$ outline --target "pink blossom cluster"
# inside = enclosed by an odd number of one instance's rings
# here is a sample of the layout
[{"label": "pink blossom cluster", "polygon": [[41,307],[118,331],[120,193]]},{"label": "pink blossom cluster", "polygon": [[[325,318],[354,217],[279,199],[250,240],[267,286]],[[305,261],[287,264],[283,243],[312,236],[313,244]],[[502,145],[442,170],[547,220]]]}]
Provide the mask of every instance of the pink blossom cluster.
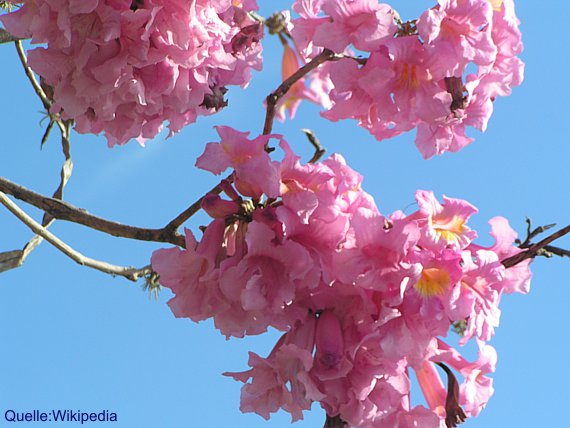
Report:
[{"label": "pink blossom cluster", "polygon": [[79,133],[105,133],[109,146],[125,143],[134,137],[142,142],[157,135],[166,120],[172,135],[201,115],[212,114],[226,105],[224,95],[229,85],[246,86],[250,79],[250,70],[261,68],[261,51],[262,25],[251,18],[249,12],[257,7],[255,0],[40,0],[23,1],[22,7],[0,18],[8,31],[20,38],[32,38],[32,44],[48,44],[29,51],[29,64],[54,91],[51,114],[61,113],[63,119],[74,119]]},{"label": "pink blossom cluster", "polygon": [[[337,154],[318,164],[303,164],[280,135],[270,135],[249,139],[247,134],[225,127],[217,127],[221,142],[209,143],[196,165],[216,174],[232,168],[232,180],[222,181],[224,197],[212,193],[203,198],[202,207],[212,219],[199,243],[188,229],[185,248],[160,249],[152,255],[152,267],[160,276],[160,282],[176,295],[168,302],[174,314],[198,322],[212,317],[217,328],[227,337],[259,334],[271,327],[284,333],[266,359],[252,352],[249,356],[250,371],[226,374],[243,383],[240,410],[268,417],[280,408],[290,413],[294,421],[302,418],[313,402],[318,402],[330,417],[338,417],[353,427],[452,427],[466,417],[477,416],[493,393],[492,379],[487,376],[495,370],[496,352],[488,343],[499,323],[501,296],[505,293],[528,293],[530,277],[527,261],[507,270],[500,261],[520,251],[513,245],[516,235],[504,218],[496,217],[490,221],[494,244],[488,248],[473,243],[477,233],[466,224],[477,208],[463,200],[444,197],[441,204],[429,190],[416,192],[418,210],[408,215],[399,211],[385,217],[379,212],[372,197],[361,189],[362,178]],[[479,348],[478,359],[470,362],[444,340],[453,325],[461,329],[461,345],[472,339]],[[414,373],[425,396],[427,407],[410,405],[410,380]],[[276,139],[284,155],[281,160],[273,160],[268,153],[272,141]],[[448,378],[445,384],[439,366]]]},{"label": "pink blossom cluster", "polygon": [[333,105],[322,116],[334,121],[349,118],[356,120],[380,141],[417,128],[416,144],[425,158],[448,151],[457,151],[473,141],[465,132],[468,125],[484,132],[493,109],[493,102],[497,96],[509,95],[512,87],[519,85],[523,78],[524,65],[518,56],[523,49],[513,0],[439,0],[437,5],[423,13],[416,21],[402,22],[396,12],[387,5],[374,0],[297,0],[293,7],[299,17],[291,21],[289,30],[301,55],[308,60],[326,48],[352,57],[328,65],[328,80],[323,78],[322,71],[316,78],[318,85],[325,81],[332,89],[325,103]]}]

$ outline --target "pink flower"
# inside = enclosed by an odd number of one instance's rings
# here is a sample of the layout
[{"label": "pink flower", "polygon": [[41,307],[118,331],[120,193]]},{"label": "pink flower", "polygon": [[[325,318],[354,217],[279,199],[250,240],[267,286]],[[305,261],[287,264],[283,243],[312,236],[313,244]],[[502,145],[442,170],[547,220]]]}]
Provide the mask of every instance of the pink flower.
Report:
[{"label": "pink flower", "polygon": [[321,10],[330,17],[316,28],[313,40],[314,44],[327,48],[339,53],[343,52],[348,45],[352,44],[357,49],[368,51],[376,49],[384,41],[392,37],[396,31],[396,26],[392,9],[387,4],[381,4],[376,0],[326,0],[322,2]]},{"label": "pink flower", "polygon": [[305,58],[312,58],[325,47],[354,57],[353,49],[359,50],[360,58],[348,58],[328,65],[331,83],[322,89],[329,91],[330,104],[322,115],[329,120],[354,119],[380,141],[417,128],[416,144],[425,159],[449,151],[458,151],[474,140],[465,133],[470,126],[484,132],[493,110],[492,103],[496,96],[509,95],[512,87],[522,83],[523,65],[518,56],[523,51],[513,1],[465,0],[439,0],[437,6],[425,12],[417,22],[418,35],[404,24],[397,29],[394,22],[394,12],[387,6],[372,0],[337,1],[333,0],[298,0],[294,7],[300,17],[292,20],[290,32]]},{"label": "pink flower", "polygon": [[457,312],[455,319],[460,319],[462,314],[467,320],[467,326],[460,343],[464,344],[470,338],[475,336],[483,340],[490,340],[494,333],[494,329],[499,325],[500,312],[499,308],[500,294],[497,290],[497,286],[502,280],[503,266],[499,263],[495,254],[491,252],[481,250],[474,253],[466,251],[463,259],[464,267],[464,274],[461,280],[459,294],[454,302]]},{"label": "pink flower", "polygon": [[309,164],[301,165],[299,157],[294,154],[286,143],[282,141],[280,145],[285,154],[281,167],[282,194],[283,206],[277,207],[277,213],[289,236],[311,248],[321,249],[329,255],[331,250],[338,247],[347,237],[350,219],[359,207],[373,207],[372,198],[360,188],[362,177],[348,166],[342,156],[335,154],[325,161],[316,165]]},{"label": "pink flower", "polygon": [[[467,361],[454,349],[442,341],[438,341],[438,354],[429,361],[424,361],[422,367],[415,370],[419,384],[429,406],[442,420],[449,421],[454,426],[459,421],[463,421],[466,416],[470,417],[477,416],[485,406],[494,391],[492,385],[493,381],[484,375],[494,372],[497,357],[494,348],[479,341],[479,360],[473,363]],[[448,390],[447,391],[433,361],[444,363],[447,377]],[[458,371],[465,379],[460,386],[450,367]]]},{"label": "pink flower", "polygon": [[519,29],[519,21],[515,14],[514,0],[505,0],[496,3],[493,16],[492,38],[498,49],[498,54],[493,64],[480,70],[479,75],[484,93],[491,98],[510,95],[512,87],[520,85],[524,77],[524,63],[517,57],[523,51],[523,46]]},{"label": "pink flower", "polygon": [[[310,397],[323,398],[322,394],[318,393],[316,387],[308,375],[313,363],[312,353],[314,345],[315,317],[311,316],[305,323],[299,323],[290,331],[282,336],[268,357],[264,359],[253,353],[250,353],[249,364],[252,369],[239,373],[223,373],[246,384],[242,388],[240,409],[244,412],[252,412],[256,413],[269,420],[270,414],[282,408],[292,414],[292,422],[303,419],[302,411],[310,409],[312,402]],[[251,382],[247,383],[250,378]]]},{"label": "pink flower", "polygon": [[454,61],[447,67],[455,76],[460,76],[469,62],[483,65],[492,63],[496,57],[497,49],[492,40],[491,33],[493,12],[492,7],[488,0],[438,0],[439,5],[427,11],[420,17],[417,25],[420,36],[429,44],[436,46],[442,51],[446,49],[454,51],[454,55],[449,55],[445,58]]},{"label": "pink flower", "polygon": [[470,216],[478,211],[477,209],[466,201],[443,196],[444,201],[443,205],[438,202],[432,191],[416,191],[416,199],[420,209],[410,217],[416,219],[419,223],[422,233],[418,244],[434,251],[439,251],[445,248],[451,248],[459,250],[466,248],[473,239],[477,236],[476,232],[468,228],[466,224]]},{"label": "pink flower", "polygon": [[[278,119],[283,121],[285,117],[284,111],[288,109],[290,118],[294,118],[297,109],[306,91],[304,77],[293,84],[285,96],[280,101],[277,109],[276,116]],[[294,51],[285,40],[281,40],[284,50],[282,61],[282,80],[284,81],[296,72],[300,67],[299,61]]]},{"label": "pink flower", "polygon": [[[472,244],[473,250],[483,249],[493,251],[497,256],[498,260],[504,260],[511,256],[519,253],[523,250],[515,246],[516,233],[510,226],[507,220],[502,217],[495,217],[488,221],[491,226],[491,236],[495,239],[495,243],[492,247],[487,248]],[[530,287],[531,273],[529,267],[531,259],[521,262],[514,266],[504,270],[501,281],[494,285],[499,293],[510,293],[517,292],[525,294],[529,293]]]},{"label": "pink flower", "polygon": [[336,254],[334,258],[332,276],[345,283],[353,283],[357,286],[369,290],[381,291],[383,303],[395,306],[401,303],[405,291],[410,282],[414,283],[419,274],[420,266],[410,261],[408,255],[416,244],[419,237],[419,233],[415,222],[402,219],[388,220],[376,212],[362,208],[356,212],[351,224],[354,241],[351,246]]},{"label": "pink flower", "polygon": [[251,69],[260,69],[262,27],[246,13],[256,6],[254,1],[240,2],[199,0],[194,2],[154,0],[137,3],[126,1],[90,0],[84,2],[26,1],[21,8],[0,18],[8,30],[18,37],[32,37],[32,43],[47,43],[47,47],[39,47],[29,51],[29,64],[54,90],[52,113],[60,113],[64,119],[75,119],[77,131],[83,133],[105,133],[109,146],[124,144],[134,137],[142,143],[161,131],[164,120],[169,122],[170,135],[196,120],[197,116],[214,113],[225,106],[224,94],[228,85],[248,85]]},{"label": "pink flower", "polygon": [[433,361],[441,361],[457,371],[463,376],[464,380],[460,386],[459,404],[462,406],[467,416],[472,417],[477,416],[486,405],[488,401],[494,392],[493,384],[493,380],[485,375],[495,372],[497,358],[497,354],[494,348],[481,341],[476,341],[479,349],[477,361],[471,363],[464,359],[459,352],[440,340],[438,343],[439,351],[438,356],[433,358]]},{"label": "pink flower", "polygon": [[292,26],[289,30],[293,37],[296,46],[305,58],[311,57],[317,54],[322,48],[315,46],[313,42],[317,28],[328,21],[328,17],[320,16],[322,5],[326,0],[297,0],[292,4],[292,9],[298,13],[300,17],[292,21]]},{"label": "pink flower", "polygon": [[249,133],[239,132],[229,127],[217,126],[216,129],[221,139],[220,143],[207,143],[204,152],[196,161],[196,166],[218,175],[229,167],[235,169],[235,184],[237,188],[243,195],[258,198],[265,194],[270,197],[277,197],[279,193],[280,182],[278,165],[271,160],[266,150],[269,140],[278,136],[270,135],[260,136],[252,140],[247,139]]},{"label": "pink flower", "polygon": [[328,118],[334,120],[345,118],[353,118],[359,120],[360,124],[368,129],[379,140],[392,137],[412,129],[422,122],[430,123],[447,117],[451,112],[452,97],[441,84],[446,72],[438,67],[440,51],[421,45],[419,40],[413,37],[401,37],[387,41],[377,50],[373,51],[363,67],[359,68],[354,64],[347,64],[346,60],[331,66],[331,79],[336,89],[330,94],[334,107],[323,115]]},{"label": "pink flower", "polygon": [[174,314],[178,317],[187,317],[196,322],[210,318],[223,311],[228,307],[220,291],[219,282],[218,260],[223,254],[222,240],[225,226],[223,220],[214,220],[207,228],[202,241],[198,244],[190,231],[186,230],[186,251],[176,248],[156,250],[153,254],[150,262],[153,270],[159,274],[161,285],[170,288],[175,295],[168,303]]},{"label": "pink flower", "polygon": [[353,366],[348,362],[344,353],[344,342],[341,324],[336,315],[331,310],[326,310],[318,317],[316,332],[316,351],[312,375],[323,381],[331,379],[343,378]]},{"label": "pink flower", "polygon": [[220,282],[220,289],[231,308],[215,318],[216,325],[225,335],[241,337],[245,334],[258,334],[266,330],[269,325],[285,330],[298,320],[302,320],[306,316],[307,308],[297,304],[298,295],[318,285],[320,279],[318,267],[309,251],[299,244],[291,240],[284,240],[279,243],[275,241],[275,233],[265,224],[254,221],[248,224],[245,239],[247,253],[241,258],[228,259],[221,265]]},{"label": "pink flower", "polygon": [[[285,332],[266,359],[250,352],[249,371],[226,374],[243,383],[240,409],[245,412],[255,412],[267,419],[279,408],[291,413],[293,421],[300,419],[313,402],[318,402],[331,418],[337,416],[356,428],[383,426],[407,428],[418,426],[445,428],[478,414],[493,393],[492,380],[486,376],[495,369],[496,352],[484,342],[491,338],[500,318],[499,302],[503,292],[524,291],[528,283],[528,267],[510,271],[500,261],[521,250],[512,246],[516,235],[502,217],[490,220],[496,243],[488,249],[471,242],[477,234],[465,225],[476,209],[466,201],[444,197],[441,205],[430,191],[417,191],[418,211],[407,216],[400,211],[384,218],[371,197],[361,189],[362,177],[348,166],[342,157],[335,155],[320,164],[303,164],[283,139],[279,144],[285,155],[281,161],[272,161],[265,148],[270,135],[248,140],[248,134],[220,126],[221,143],[210,143],[197,164],[217,174],[228,167],[234,168],[235,188],[225,180],[221,186],[229,200],[217,195],[207,195],[201,205],[214,220],[206,229],[201,244],[187,231],[187,249],[159,250],[153,254],[152,266],[160,275],[160,281],[176,294],[169,304],[175,315],[199,321],[211,316],[216,327],[227,337],[259,334],[272,327]],[[471,363],[441,340],[458,321],[465,327],[460,345],[474,337],[479,347],[479,359]],[[277,190],[266,187],[251,191],[253,180],[246,173],[252,160],[261,173],[267,167],[276,173]],[[411,406],[410,369],[414,369],[429,408]],[[447,373],[447,384],[441,379],[436,363]]]},{"label": "pink flower", "polygon": [[[302,100],[307,100],[327,108],[331,106],[330,99],[328,95],[332,87],[328,73],[328,64],[323,64],[305,78],[300,79],[292,85],[288,92],[281,99],[277,105],[276,118],[281,121],[285,121],[285,111],[289,111],[289,117],[293,119]],[[298,71],[301,67],[297,53],[291,48],[286,40],[281,39],[284,49],[282,61],[282,80],[284,81]],[[310,85],[307,89],[306,82],[307,77],[310,81]]]}]

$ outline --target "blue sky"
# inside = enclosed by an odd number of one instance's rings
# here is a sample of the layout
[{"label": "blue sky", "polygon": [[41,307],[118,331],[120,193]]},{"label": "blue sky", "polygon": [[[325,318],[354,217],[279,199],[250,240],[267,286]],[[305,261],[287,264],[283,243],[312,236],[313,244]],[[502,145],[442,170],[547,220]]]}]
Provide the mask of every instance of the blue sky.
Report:
[{"label": "blue sky", "polygon": [[[278,336],[275,332],[242,340],[225,340],[208,321],[197,325],[186,319],[175,319],[165,303],[172,295],[165,289],[157,300],[151,299],[134,283],[83,268],[44,242],[30,257],[22,268],[0,274],[0,427],[7,408],[19,411],[66,409],[98,412],[104,409],[118,413],[117,427],[286,427],[291,419],[281,412],[267,422],[255,415],[239,413],[239,384],[220,373],[247,369],[247,351],[267,355]],[[385,214],[410,205],[416,189],[432,189],[438,194],[466,199],[478,207],[479,212],[469,223],[480,232],[480,243],[489,242],[487,220],[496,215],[506,216],[517,231],[524,232],[526,215],[538,224],[557,223],[560,228],[570,222],[570,196],[567,173],[570,156],[567,77],[570,64],[565,27],[555,17],[570,17],[570,3],[558,0],[541,7],[536,2],[518,1],[517,10],[525,44],[526,79],[511,97],[497,100],[488,131],[461,152],[424,161],[413,144],[413,133],[380,144],[350,121],[331,123],[320,118],[316,106],[302,105],[295,120],[274,126],[307,160],[311,151],[299,129],[312,128],[329,152],[342,152],[352,167],[364,175],[364,186]],[[225,124],[257,135],[263,127],[263,99],[280,81],[280,47],[277,39],[265,39],[265,72],[256,75],[248,91],[230,90],[230,107],[214,117],[203,118],[166,142],[163,134],[142,149],[136,142],[109,150],[103,137],[72,134],[72,148],[75,170],[64,195],[68,201],[103,217],[144,227],[161,227],[218,181],[215,177],[192,166],[206,143],[217,139],[212,125]],[[501,325],[492,341],[499,354],[494,396],[480,417],[467,421],[463,427],[502,427],[570,426],[570,418],[565,411],[568,400],[570,337],[568,333],[570,290],[570,259],[538,260],[532,264],[534,278],[529,296],[507,296],[503,299]],[[0,45],[2,68],[0,174],[43,194],[51,194],[57,185],[62,157],[56,132],[40,152],[41,109],[19,66],[13,45]],[[118,264],[144,266],[159,245],[118,239],[72,224],[57,221],[50,230],[84,254]],[[2,207],[0,211],[0,252],[20,248],[32,234]],[[399,1],[390,3],[406,18],[412,18],[432,3]],[[322,410],[316,405],[296,427],[321,427],[325,417]],[[288,5],[288,1],[261,2],[264,16]],[[187,224],[195,229],[207,220],[200,214]],[[39,218],[39,211],[20,203],[30,213]],[[570,249],[569,237],[557,243]]]}]

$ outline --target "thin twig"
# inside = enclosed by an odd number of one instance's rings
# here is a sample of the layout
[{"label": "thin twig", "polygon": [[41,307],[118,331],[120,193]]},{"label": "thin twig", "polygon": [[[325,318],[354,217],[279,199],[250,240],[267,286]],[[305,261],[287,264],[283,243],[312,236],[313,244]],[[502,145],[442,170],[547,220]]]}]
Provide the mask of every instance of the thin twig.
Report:
[{"label": "thin twig", "polygon": [[[324,51],[298,70],[287,79],[280,84],[278,88],[267,97],[267,107],[265,120],[264,124],[263,135],[271,134],[276,106],[278,102],[289,90],[297,81],[326,61],[340,60],[343,56],[337,55],[331,50],[325,49]],[[205,196],[209,194],[220,194],[222,190],[219,183],[166,225],[163,229],[168,232],[175,233],[179,227],[201,209],[201,204]],[[233,181],[233,175],[230,175],[224,180]]]},{"label": "thin twig", "polygon": [[166,230],[166,228],[158,229],[150,229],[131,226],[108,220],[95,216],[84,210],[61,200],[50,198],[34,192],[24,187],[10,181],[0,176],[0,191],[7,193],[48,213],[55,218],[80,224],[88,227],[114,236],[146,241],[171,243],[183,247],[185,244],[183,236],[179,235],[176,231]]},{"label": "thin twig", "polygon": [[322,52],[298,70],[292,75],[281,83],[277,89],[266,97],[266,103],[267,101],[266,115],[263,130],[263,135],[267,135],[271,133],[276,110],[276,106],[278,102],[289,90],[294,84],[320,65],[328,61],[334,61],[343,58],[342,56],[338,56],[332,51],[328,49],[324,49]]},{"label": "thin twig", "polygon": [[[287,79],[280,84],[278,88],[267,97],[267,107],[263,135],[271,134],[275,113],[276,105],[281,98],[288,92],[292,85],[323,63],[327,61],[337,60],[343,57],[337,56],[333,51],[326,49],[324,51],[298,70]],[[164,230],[168,232],[175,233],[179,227],[201,209],[201,204],[205,196],[209,194],[220,194],[222,190],[219,183],[191,205],[165,226]],[[233,181],[233,175],[230,175],[224,180]]]},{"label": "thin twig", "polygon": [[[168,233],[175,233],[181,225],[195,214],[201,209],[201,205],[203,200],[207,195],[212,194],[220,194],[222,191],[221,183],[219,183],[210,190],[203,196],[190,205],[190,206],[171,221],[162,229]],[[231,184],[233,181],[233,172],[223,180],[227,181]]]},{"label": "thin twig", "polygon": [[34,90],[42,102],[44,107],[48,113],[52,104],[51,100],[48,97],[38,82],[33,72],[29,66],[27,60],[24,50],[23,46],[20,40],[16,40],[15,44],[19,59],[24,69],[25,73],[28,78]]},{"label": "thin twig", "polygon": [[114,265],[87,257],[78,252],[62,241],[29,216],[7,197],[6,193],[0,192],[0,203],[2,204],[36,234],[40,236],[50,243],[59,250],[79,264],[85,266],[95,269],[108,274],[122,276],[130,280],[135,281],[144,276],[150,275],[152,271],[149,265],[143,268],[125,267]]},{"label": "thin twig", "polygon": [[[70,151],[70,142],[71,120],[65,121],[58,119],[56,123],[60,129],[62,150],[65,158],[65,160],[60,171],[60,183],[51,198],[62,200],[64,189],[71,176],[73,168],[73,164]],[[48,213],[46,213],[42,221],[42,225],[44,226],[54,218]]]},{"label": "thin twig", "polygon": [[6,30],[2,28],[0,28],[0,44],[8,43],[13,42],[20,40],[20,39],[14,36]]},{"label": "thin twig", "polygon": [[[62,123],[57,121],[61,131],[62,141],[62,149],[65,159],[60,172],[60,182],[52,198],[63,199],[63,191],[71,175],[73,166],[71,158],[69,137],[70,123]],[[43,236],[36,235],[27,243],[22,250],[17,250],[5,253],[0,253],[0,273],[12,269],[19,267],[23,264],[29,255],[43,240]],[[47,229],[52,224],[55,219],[52,215],[45,213],[42,220],[42,226]],[[50,124],[55,123],[50,121]]]},{"label": "thin twig", "polygon": [[42,150],[50,135],[54,125],[55,125],[55,121],[50,119],[50,120],[42,137],[40,144],[40,150]]},{"label": "thin twig", "polygon": [[502,263],[505,267],[510,268],[527,259],[535,257],[539,252],[539,251],[547,246],[552,242],[557,239],[569,233],[570,233],[570,224],[562,229],[556,232],[535,244],[531,245],[528,249],[506,259],[502,260]]},{"label": "thin twig", "polygon": [[312,158],[307,162],[313,164],[319,161],[322,156],[326,153],[326,149],[323,148],[315,134],[309,129],[302,129],[301,131],[304,133],[309,141],[314,147],[315,151]]},{"label": "thin twig", "polygon": [[[59,129],[61,134],[61,142],[63,154],[65,159],[60,172],[60,181],[57,188],[53,194],[53,198],[59,199],[63,199],[63,191],[72,174],[73,165],[71,157],[70,142],[71,120],[63,121],[59,116],[55,118],[50,117],[50,122],[42,139],[42,147],[45,142],[53,125],[57,123]],[[23,249],[0,253],[0,273],[21,266],[26,260],[29,255],[43,240],[42,235],[37,235],[27,242]],[[16,45],[19,57],[29,80],[45,108],[51,104],[51,101],[44,92],[32,73],[27,64],[27,60],[24,52],[21,43],[17,41]],[[55,218],[49,214],[45,213],[42,220],[42,226],[47,229],[53,222]]]},{"label": "thin twig", "polygon": [[339,415],[332,417],[327,414],[326,417],[325,423],[323,428],[345,428],[348,424],[340,418],[340,415]]},{"label": "thin twig", "polygon": [[542,249],[546,252],[561,257],[566,257],[570,258],[570,250],[568,250],[553,246],[549,245],[547,245]]},{"label": "thin twig", "polygon": [[527,217],[525,220],[527,224],[527,234],[526,239],[521,243],[519,239],[514,241],[519,244],[519,248],[528,248],[532,245],[531,240],[540,234],[556,226],[555,223],[537,227],[533,231],[532,227],[532,223],[531,219]]}]

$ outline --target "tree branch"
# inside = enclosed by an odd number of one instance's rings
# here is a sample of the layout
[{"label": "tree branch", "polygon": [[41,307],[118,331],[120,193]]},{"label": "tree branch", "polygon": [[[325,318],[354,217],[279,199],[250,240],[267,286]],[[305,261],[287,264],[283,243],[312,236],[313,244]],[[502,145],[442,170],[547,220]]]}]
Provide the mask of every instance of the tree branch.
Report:
[{"label": "tree branch", "polygon": [[325,423],[323,428],[345,428],[348,424],[340,418],[340,415],[339,415],[332,417],[327,414],[326,417]]},{"label": "tree branch", "polygon": [[315,134],[309,129],[302,129],[301,131],[305,134],[307,138],[313,147],[315,151],[312,157],[308,162],[309,163],[314,164],[318,162],[322,156],[326,153],[326,149],[323,148]]},{"label": "tree branch", "polygon": [[[60,182],[57,188],[53,194],[53,198],[62,199],[64,189],[72,174],[73,164],[71,157],[70,142],[71,120],[64,121],[59,116],[55,118],[50,118],[50,122],[42,139],[42,147],[51,129],[56,122],[60,130],[62,150],[64,155],[65,160],[61,168],[60,175]],[[42,236],[36,235],[25,245],[23,249],[0,253],[0,273],[21,266],[25,261],[29,255],[43,240]],[[51,105],[51,101],[41,88],[27,64],[27,60],[21,44],[18,40],[16,46],[20,60],[29,79],[44,107]],[[42,226],[47,229],[53,222],[55,218],[47,213],[45,213],[42,220]]]},{"label": "tree branch", "polygon": [[19,59],[24,69],[25,73],[33,88],[36,93],[42,102],[44,107],[48,113],[52,104],[51,100],[48,97],[38,82],[33,72],[27,63],[27,59],[21,41],[17,40],[15,44]]},{"label": "tree branch", "polygon": [[13,42],[20,40],[20,39],[14,36],[6,30],[2,28],[0,28],[0,44],[8,43]]},{"label": "tree branch", "polygon": [[130,280],[135,281],[142,277],[150,275],[152,271],[149,265],[143,268],[125,267],[114,265],[87,257],[70,247],[29,216],[7,197],[5,193],[0,192],[0,203],[3,205],[19,219],[35,233],[43,238],[59,250],[75,261],[79,264],[95,269],[108,274],[122,276]]},{"label": "tree branch", "polygon": [[184,237],[175,231],[164,229],[150,229],[131,226],[101,218],[91,214],[82,209],[60,200],[43,196],[0,176],[0,191],[7,193],[44,211],[57,219],[77,223],[102,232],[115,236],[144,241],[161,242],[165,242],[184,247]]},{"label": "tree branch", "polygon": [[528,249],[501,261],[506,268],[510,268],[527,259],[535,257],[539,252],[542,249],[548,246],[552,242],[557,239],[569,233],[570,233],[570,224],[562,229],[556,232],[535,244],[531,245]]},{"label": "tree branch", "polygon": [[[207,195],[212,194],[220,194],[222,191],[221,183],[219,183],[204,195],[197,200],[184,211],[166,225],[163,230],[168,233],[177,233],[178,228],[201,209],[201,204],[203,200]],[[233,180],[233,173],[232,173],[221,182],[226,181],[232,184]]]},{"label": "tree branch", "polygon": [[[337,55],[329,49],[325,49],[322,53],[318,55],[298,70],[292,75],[280,84],[278,88],[267,97],[267,105],[266,114],[263,131],[263,135],[270,134],[272,130],[274,117],[276,112],[276,105],[281,98],[285,95],[296,82],[323,63],[329,61],[336,61],[345,57],[341,55]],[[222,190],[219,183],[191,205],[165,226],[163,230],[169,233],[175,233],[179,227],[201,209],[201,204],[205,196],[209,194],[220,194]],[[321,149],[317,158],[317,153],[315,153],[314,159],[315,163],[325,151]],[[233,181],[233,173],[224,180]]]},{"label": "tree branch", "polygon": [[276,106],[278,102],[289,90],[296,82],[318,67],[320,65],[328,61],[335,61],[343,58],[343,55],[337,55],[332,51],[328,49],[324,49],[322,52],[298,70],[292,75],[281,83],[277,89],[266,97],[266,101],[267,105],[266,114],[263,131],[263,135],[270,134],[272,131],[273,123],[276,111]]}]

